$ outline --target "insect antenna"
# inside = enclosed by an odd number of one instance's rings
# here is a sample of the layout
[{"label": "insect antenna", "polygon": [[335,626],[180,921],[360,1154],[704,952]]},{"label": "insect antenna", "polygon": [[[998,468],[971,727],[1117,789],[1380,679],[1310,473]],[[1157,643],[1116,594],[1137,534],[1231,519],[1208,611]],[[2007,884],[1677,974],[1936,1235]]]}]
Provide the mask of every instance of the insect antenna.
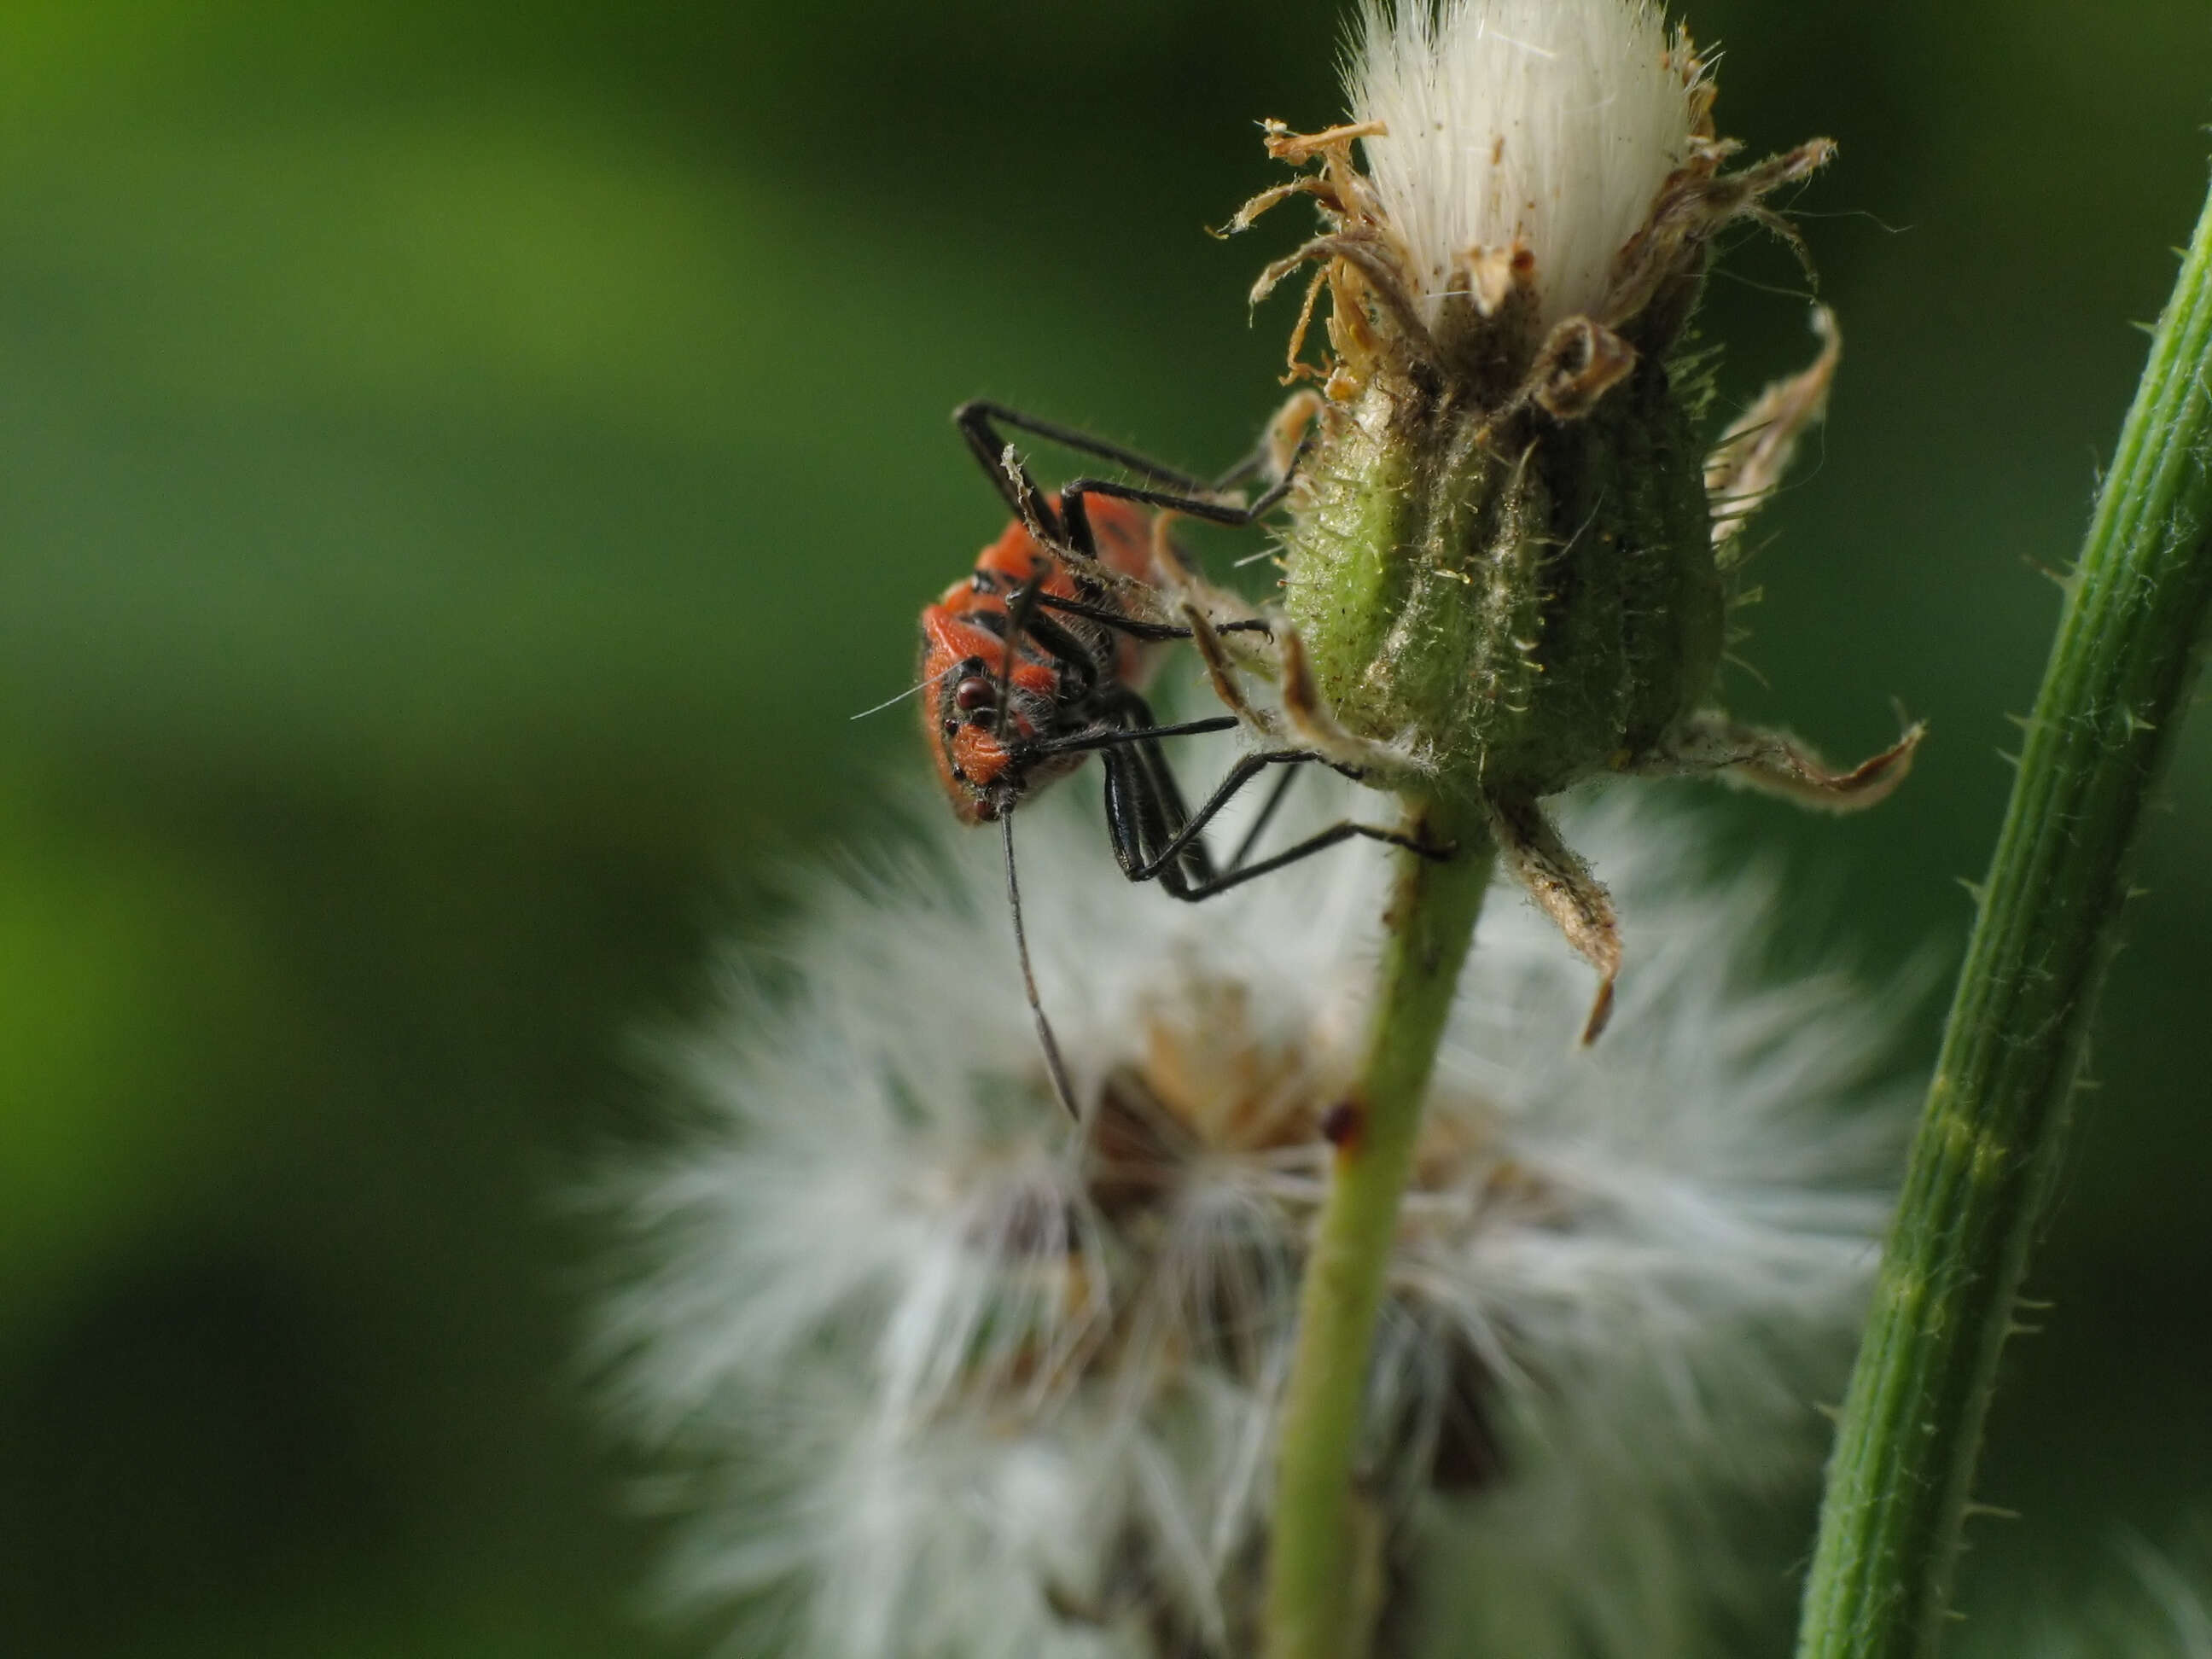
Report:
[{"label": "insect antenna", "polygon": [[1073,1120],[1080,1122],[1081,1115],[1058,1043],[1040,1002],[1025,934],[1016,868],[1012,811],[1001,815],[1007,890],[1018,956],[1026,995],[1054,1091]]},{"label": "insect antenna", "polygon": [[942,671],[924,679],[920,684],[910,687],[880,702],[848,717],[852,720],[857,720],[886,709],[908,698],[927,690],[947,679],[960,665],[957,662]]}]

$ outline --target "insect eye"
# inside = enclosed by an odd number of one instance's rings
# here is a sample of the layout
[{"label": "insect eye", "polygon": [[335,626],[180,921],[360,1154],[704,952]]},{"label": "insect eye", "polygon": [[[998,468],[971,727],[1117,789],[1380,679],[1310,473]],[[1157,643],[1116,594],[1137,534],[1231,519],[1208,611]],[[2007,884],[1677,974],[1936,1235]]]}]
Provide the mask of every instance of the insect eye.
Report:
[{"label": "insect eye", "polygon": [[956,735],[960,729],[960,721],[953,719],[946,719],[942,723],[941,728],[944,736],[949,738]]},{"label": "insect eye", "polygon": [[992,681],[980,678],[969,678],[959,682],[954,694],[954,706],[963,713],[971,716],[990,713],[996,705],[996,691]]}]

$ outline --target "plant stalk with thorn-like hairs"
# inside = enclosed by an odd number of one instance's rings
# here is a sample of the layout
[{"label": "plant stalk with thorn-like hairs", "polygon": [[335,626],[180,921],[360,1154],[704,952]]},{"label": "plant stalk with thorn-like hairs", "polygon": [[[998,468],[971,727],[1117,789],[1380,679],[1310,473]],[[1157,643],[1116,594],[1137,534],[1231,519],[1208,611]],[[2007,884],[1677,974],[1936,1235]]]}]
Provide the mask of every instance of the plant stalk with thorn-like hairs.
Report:
[{"label": "plant stalk with thorn-like hairs", "polygon": [[2212,204],[2208,202],[2161,321],[2076,567],[2065,579],[2064,611],[2032,718],[1887,1250],[1833,1458],[1800,1638],[1799,1659],[1904,1659],[1936,1650],[1987,1407],[2031,1245],[2058,1166],[2081,1047],[2121,905],[2127,860],[2194,677],[2212,580]]}]

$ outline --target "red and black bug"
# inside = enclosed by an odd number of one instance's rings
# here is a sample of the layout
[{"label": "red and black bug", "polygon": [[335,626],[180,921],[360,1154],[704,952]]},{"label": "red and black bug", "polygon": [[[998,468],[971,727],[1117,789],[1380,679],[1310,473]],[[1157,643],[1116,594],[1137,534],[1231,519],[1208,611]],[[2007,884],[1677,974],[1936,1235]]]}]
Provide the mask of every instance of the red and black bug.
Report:
[{"label": "red and black bug", "polygon": [[[979,400],[956,411],[956,424],[1017,516],[971,571],[921,613],[924,728],[953,808],[965,822],[1001,823],[1009,894],[1024,984],[1056,1092],[1076,1112],[1064,1065],[1038,1000],[1022,924],[1011,825],[1014,809],[1034,790],[1075,769],[1095,750],[1103,762],[1105,821],[1115,859],[1131,882],[1156,881],[1176,899],[1200,901],[1358,836],[1439,855],[1398,832],[1346,820],[1256,861],[1250,856],[1295,774],[1286,769],[1225,865],[1214,860],[1204,837],[1207,824],[1262,770],[1320,762],[1355,778],[1358,773],[1307,750],[1261,750],[1242,757],[1195,812],[1189,811],[1160,744],[1164,738],[1226,731],[1240,723],[1234,714],[1160,725],[1142,695],[1157,644],[1192,636],[1192,629],[1158,620],[1171,612],[1160,596],[1180,573],[1163,568],[1155,513],[1176,513],[1237,527],[1254,523],[1287,494],[1297,458],[1248,507],[1226,494],[1265,466],[1266,449],[1212,484],[1072,429]],[[999,428],[1024,431],[1139,476],[1141,484],[1079,477],[1048,498]],[[1218,633],[1267,629],[1266,622],[1247,618],[1213,624]]]}]

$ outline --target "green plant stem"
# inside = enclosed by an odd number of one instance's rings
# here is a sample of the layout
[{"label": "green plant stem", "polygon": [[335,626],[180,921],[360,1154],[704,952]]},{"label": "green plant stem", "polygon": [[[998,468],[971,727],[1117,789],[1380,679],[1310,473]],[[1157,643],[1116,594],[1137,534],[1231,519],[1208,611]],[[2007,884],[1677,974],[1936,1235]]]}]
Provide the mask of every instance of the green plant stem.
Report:
[{"label": "green plant stem", "polygon": [[2208,202],[2164,316],[2066,598],[1884,1257],[1834,1453],[1800,1633],[1799,1659],[1894,1659],[1934,1653],[1942,1632],[1988,1401],[2028,1253],[2057,1165],[2081,1042],[2106,961],[2128,855],[2191,683],[2212,582],[2212,200]]},{"label": "green plant stem", "polygon": [[1269,1659],[1346,1659],[1364,1650],[1373,1565],[1360,1547],[1352,1490],[1372,1340],[1430,1075],[1495,859],[1480,808],[1443,802],[1410,803],[1408,817],[1429,840],[1456,848],[1449,861],[1398,853],[1376,996],[1358,1092],[1337,1114],[1343,1129],[1302,1286],[1298,1332],[1280,1427],[1277,1488],[1272,1524],[1265,1650]]}]

